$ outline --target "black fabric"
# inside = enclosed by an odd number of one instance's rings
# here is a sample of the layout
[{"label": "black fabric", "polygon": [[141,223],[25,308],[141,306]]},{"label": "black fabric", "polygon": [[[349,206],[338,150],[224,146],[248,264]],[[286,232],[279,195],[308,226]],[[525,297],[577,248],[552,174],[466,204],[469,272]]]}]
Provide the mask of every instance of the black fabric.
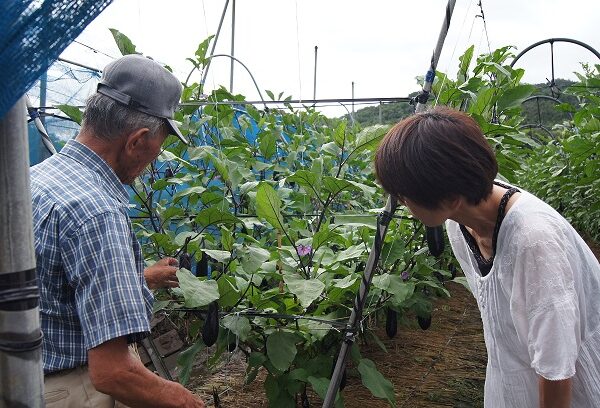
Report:
[{"label": "black fabric", "polygon": [[483,256],[475,239],[469,232],[464,225],[460,225],[461,232],[462,232],[468,245],[476,260],[477,264],[482,276],[486,276],[491,270],[496,252],[497,244],[497,239],[502,222],[505,216],[506,205],[513,194],[519,192],[518,189],[495,181],[495,184],[507,189],[500,200],[497,217],[492,239],[492,254],[491,258],[487,259]]},{"label": "black fabric", "polygon": [[75,2],[71,0],[1,0],[0,8],[0,119],[8,112],[20,97],[24,94],[59,55],[112,0],[79,0]]}]

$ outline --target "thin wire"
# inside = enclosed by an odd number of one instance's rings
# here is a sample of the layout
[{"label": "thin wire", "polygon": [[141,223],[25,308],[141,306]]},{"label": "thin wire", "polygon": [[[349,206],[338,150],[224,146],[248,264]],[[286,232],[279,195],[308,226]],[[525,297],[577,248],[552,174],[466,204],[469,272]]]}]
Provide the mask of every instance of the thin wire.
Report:
[{"label": "thin wire", "polygon": [[89,49],[95,53],[98,53],[108,57],[114,60],[117,58],[104,52],[93,47],[83,43],[77,40],[73,40],[73,42],[78,44]]},{"label": "thin wire", "polygon": [[483,21],[484,30],[486,37],[488,47],[488,51],[491,55],[491,49],[489,37],[487,27],[485,16],[482,4],[482,0],[479,0],[478,6],[479,6],[481,13],[481,17]]}]

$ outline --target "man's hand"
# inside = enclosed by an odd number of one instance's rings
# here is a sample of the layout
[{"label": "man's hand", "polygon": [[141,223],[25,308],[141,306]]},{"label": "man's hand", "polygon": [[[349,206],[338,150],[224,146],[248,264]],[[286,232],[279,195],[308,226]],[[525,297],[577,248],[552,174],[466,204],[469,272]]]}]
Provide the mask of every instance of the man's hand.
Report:
[{"label": "man's hand", "polygon": [[145,367],[140,360],[132,355],[128,348],[125,337],[119,337],[108,341],[88,351],[88,362],[90,379],[97,390],[109,395],[126,405],[133,408],[206,408],[201,398],[193,394],[179,383],[168,381],[156,375]]},{"label": "man's hand", "polygon": [[178,287],[179,283],[176,274],[177,271],[178,261],[173,258],[167,257],[160,260],[153,265],[144,270],[144,274],[147,284],[150,289],[168,288],[173,287]]}]

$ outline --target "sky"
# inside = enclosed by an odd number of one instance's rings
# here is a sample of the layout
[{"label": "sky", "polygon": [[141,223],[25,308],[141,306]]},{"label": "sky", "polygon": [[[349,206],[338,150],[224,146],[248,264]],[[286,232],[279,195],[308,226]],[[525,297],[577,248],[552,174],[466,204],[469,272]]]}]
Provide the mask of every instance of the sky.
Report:
[{"label": "sky", "polygon": [[[234,55],[249,68],[264,96],[267,89],[297,99],[312,99],[314,90],[315,50],[317,45],[316,99],[351,98],[354,81],[354,97],[359,98],[403,97],[421,88],[414,78],[425,74],[442,25],[447,0],[408,1],[404,0],[235,0]],[[62,57],[100,69],[120,54],[108,29],[115,28],[128,36],[140,52],[172,67],[177,77],[184,82],[192,66],[186,57],[192,57],[199,43],[216,32],[226,0],[114,0],[63,53]],[[491,49],[507,45],[514,45],[517,53],[533,43],[550,38],[566,37],[581,41],[600,51],[599,21],[600,0],[481,0],[487,31],[486,36],[478,0],[457,0],[448,34],[439,61],[438,70],[455,76],[459,57],[469,45],[475,45],[475,53],[484,53]],[[600,63],[591,52],[575,45],[558,43],[554,45],[555,78],[574,78],[573,71],[581,71],[580,62]],[[550,46],[546,44],[536,48],[517,61],[517,65],[526,70],[525,80],[534,83],[544,82],[551,77]],[[230,58],[218,57],[211,64],[206,84],[207,92],[221,85],[230,88]],[[259,95],[249,75],[240,64],[234,63],[233,91],[245,95],[247,100],[259,100]],[[215,51],[216,54],[231,54],[233,0],[230,0]],[[345,107],[335,106],[320,109],[328,116],[338,116],[346,113]],[[191,80],[200,81],[200,73],[194,73]]]}]

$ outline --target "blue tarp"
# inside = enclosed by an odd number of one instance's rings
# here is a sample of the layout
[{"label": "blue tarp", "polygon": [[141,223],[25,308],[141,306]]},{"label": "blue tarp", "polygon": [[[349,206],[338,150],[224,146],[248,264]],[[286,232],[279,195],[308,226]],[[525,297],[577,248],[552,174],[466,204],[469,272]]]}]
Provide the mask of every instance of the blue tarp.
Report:
[{"label": "blue tarp", "polygon": [[4,116],[16,102],[35,82],[49,66],[60,54],[104,8],[110,4],[112,0],[79,0],[75,2],[71,0],[2,0],[0,4],[0,119]]}]

